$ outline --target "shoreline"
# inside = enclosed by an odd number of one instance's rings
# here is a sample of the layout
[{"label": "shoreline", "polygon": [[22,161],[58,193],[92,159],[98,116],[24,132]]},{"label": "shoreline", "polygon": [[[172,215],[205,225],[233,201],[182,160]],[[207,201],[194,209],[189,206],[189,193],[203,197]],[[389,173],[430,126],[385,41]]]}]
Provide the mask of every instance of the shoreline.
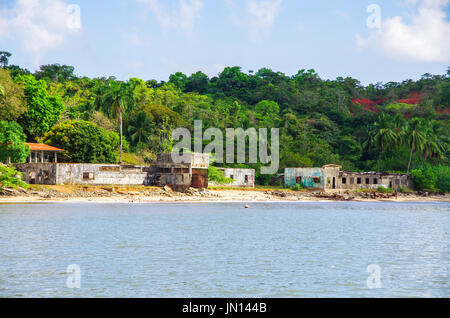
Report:
[{"label": "shoreline", "polygon": [[347,192],[338,194],[306,192],[288,190],[272,189],[190,189],[183,193],[173,191],[167,188],[119,187],[111,187],[47,186],[34,186],[31,190],[15,191],[7,195],[0,196],[0,204],[28,204],[51,203],[98,203],[102,204],[117,203],[135,204],[144,203],[166,203],[170,204],[177,203],[246,203],[315,202],[396,202],[426,203],[435,202],[450,203],[450,195],[435,195],[421,196],[414,194],[408,194],[398,193],[398,196],[369,192]]}]

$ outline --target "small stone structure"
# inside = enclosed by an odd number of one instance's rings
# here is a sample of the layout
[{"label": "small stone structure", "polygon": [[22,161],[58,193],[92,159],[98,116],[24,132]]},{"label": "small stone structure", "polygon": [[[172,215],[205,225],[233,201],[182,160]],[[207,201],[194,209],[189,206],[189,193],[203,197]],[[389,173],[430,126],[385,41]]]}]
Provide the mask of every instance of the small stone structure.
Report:
[{"label": "small stone structure", "polygon": [[244,169],[224,168],[219,169],[224,172],[224,176],[226,177],[234,180],[232,183],[226,184],[222,186],[237,187],[250,187],[254,188],[255,186],[255,170],[253,169]]},{"label": "small stone structure", "polygon": [[326,165],[321,168],[285,168],[285,186],[291,187],[298,184],[306,188],[326,191],[341,190],[376,189],[380,187],[390,188],[397,190],[400,188],[406,188],[410,189],[415,186],[410,176],[406,174],[392,174],[372,172],[349,172],[341,171],[342,166],[330,164]]},{"label": "small stone structure", "polygon": [[130,185],[163,186],[168,185],[178,189],[183,189],[191,187],[204,188],[208,187],[208,177],[209,155],[197,154],[190,154],[184,163],[174,163],[170,154],[158,154],[156,163],[149,166],[119,165],[107,164],[81,164],[59,163],[37,163],[15,164],[16,168],[23,173],[23,180],[28,183],[33,184],[53,185],[60,184],[83,185]]},{"label": "small stone structure", "polygon": [[191,186],[195,188],[208,188],[208,178],[209,154],[203,154],[195,153],[185,154],[186,157],[181,164],[174,161],[170,153],[157,154],[157,160],[154,166],[155,184],[160,186],[169,185],[178,189],[188,188]]}]

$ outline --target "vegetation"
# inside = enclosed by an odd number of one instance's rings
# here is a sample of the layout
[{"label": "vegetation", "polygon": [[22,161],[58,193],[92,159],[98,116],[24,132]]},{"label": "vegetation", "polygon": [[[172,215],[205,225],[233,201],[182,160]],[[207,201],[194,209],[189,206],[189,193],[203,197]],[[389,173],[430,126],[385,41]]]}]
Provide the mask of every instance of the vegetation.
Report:
[{"label": "vegetation", "polygon": [[19,172],[13,167],[9,167],[2,164],[0,164],[0,190],[5,187],[11,188],[15,188],[20,187],[27,189],[29,185],[22,181],[22,177],[20,172]]},{"label": "vegetation", "polygon": [[30,138],[35,140],[37,137],[42,136],[51,129],[53,125],[57,123],[61,117],[61,114],[64,108],[59,96],[51,96],[48,94],[46,89],[47,85],[45,81],[41,80],[38,81],[33,75],[19,75],[16,79],[17,83],[23,83],[26,100],[28,105],[27,111],[19,118],[19,122],[22,126],[26,133]]},{"label": "vegetation", "polygon": [[[413,172],[429,165],[439,178],[444,168],[448,169],[450,86],[450,69],[443,75],[424,74],[419,80],[371,84],[364,86],[356,79],[339,77],[334,80],[324,80],[313,70],[301,70],[291,76],[265,68],[249,73],[243,72],[240,67],[228,67],[212,79],[200,71],[189,76],[179,72],[171,75],[168,82],[131,78],[122,82],[113,77],[93,79],[76,75],[73,67],[59,64],[45,65],[33,74],[19,66],[8,64],[9,55],[0,53],[0,119],[11,121],[16,119],[30,140],[41,140],[68,151],[64,160],[94,162],[123,162],[122,149],[141,158],[151,158],[158,152],[170,150],[173,146],[170,136],[174,128],[185,127],[193,131],[194,120],[202,120],[204,129],[216,127],[224,131],[231,127],[280,128],[280,169],[287,167],[312,167],[332,163],[341,164],[345,170]],[[259,174],[261,164],[227,164],[218,166],[255,168],[257,185],[274,185],[276,178]],[[445,188],[446,179],[435,183],[437,189]],[[6,109],[5,96],[10,100]]]},{"label": "vegetation", "polygon": [[442,165],[436,166],[429,165],[425,165],[417,169],[412,170],[411,174],[418,190],[427,191],[432,191],[450,192],[450,167]]},{"label": "vegetation", "polygon": [[26,138],[21,126],[15,122],[0,121],[0,162],[8,162],[21,163],[25,162],[30,153],[29,147],[25,144]]},{"label": "vegetation", "polygon": [[27,110],[26,105],[24,91],[21,85],[18,84],[13,81],[8,70],[2,69],[0,67],[0,120],[15,121]]},{"label": "vegetation", "polygon": [[301,184],[297,184],[295,185],[290,187],[291,190],[296,191],[300,191],[305,189]]},{"label": "vegetation", "polygon": [[394,190],[391,188],[379,187],[378,190],[378,192],[383,193],[394,193]]},{"label": "vegetation", "polygon": [[54,126],[51,131],[46,134],[44,138],[44,142],[65,150],[63,156],[65,160],[74,163],[116,163],[120,143],[118,134],[113,132],[107,131],[93,123],[79,120],[80,121],[66,121]]},{"label": "vegetation", "polygon": [[209,166],[208,171],[208,180],[211,182],[213,182],[219,185],[224,184],[229,184],[233,182],[233,179],[225,177],[224,172],[213,166]]}]

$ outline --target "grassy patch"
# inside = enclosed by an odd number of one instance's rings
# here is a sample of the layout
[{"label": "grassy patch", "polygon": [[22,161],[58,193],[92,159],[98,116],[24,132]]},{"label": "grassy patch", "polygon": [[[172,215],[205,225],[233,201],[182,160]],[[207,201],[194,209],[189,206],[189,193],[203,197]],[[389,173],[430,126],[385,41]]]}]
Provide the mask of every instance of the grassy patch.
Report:
[{"label": "grassy patch", "polygon": [[130,153],[123,153],[122,156],[122,160],[123,164],[138,165],[146,165],[145,159],[143,157],[136,154]]}]

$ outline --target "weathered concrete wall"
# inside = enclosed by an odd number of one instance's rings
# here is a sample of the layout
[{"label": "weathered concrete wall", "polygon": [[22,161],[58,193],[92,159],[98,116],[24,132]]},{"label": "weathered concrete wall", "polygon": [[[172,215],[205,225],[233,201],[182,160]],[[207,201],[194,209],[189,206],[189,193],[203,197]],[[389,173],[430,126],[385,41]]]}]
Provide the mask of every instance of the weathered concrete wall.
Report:
[{"label": "weathered concrete wall", "polygon": [[406,174],[402,175],[368,172],[345,172],[341,171],[341,166],[335,165],[327,165],[321,168],[285,168],[285,185],[288,187],[300,184],[306,188],[324,189],[328,191],[339,190],[377,189],[380,187],[391,188],[397,191],[400,187],[414,189],[414,184],[410,176]]},{"label": "weathered concrete wall", "polygon": [[340,188],[341,184],[341,180],[339,179],[341,171],[342,166],[333,164],[329,164],[324,166],[323,167],[326,179],[324,180],[325,186],[325,190],[330,190]]},{"label": "weathered concrete wall", "polygon": [[[192,168],[199,169],[208,169],[209,165],[209,154],[190,153],[185,155],[189,158],[182,164],[189,164]],[[159,153],[161,154],[157,154],[157,158],[156,165],[158,166],[167,165],[171,165],[175,164],[173,161],[171,153]]]},{"label": "weathered concrete wall", "polygon": [[192,175],[191,186],[194,188],[207,188],[208,186],[208,170],[206,169],[192,169]]},{"label": "weathered concrete wall", "polygon": [[[16,165],[19,171],[23,172],[23,180],[29,183],[54,185],[59,184],[96,185],[146,185],[163,186],[167,185],[185,187],[192,187],[206,188],[208,185],[208,170],[203,168],[193,169],[191,163],[181,164],[176,164],[162,161],[161,163],[150,166],[116,165],[106,164],[90,164],[42,163],[20,164]],[[201,158],[208,158],[208,161],[200,160],[197,164],[202,166],[209,163],[209,156],[201,156]]]},{"label": "weathered concrete wall", "polygon": [[343,172],[341,176],[339,181],[341,185],[340,185],[339,189],[377,189],[380,187],[391,188],[397,190],[402,187],[411,189],[415,187],[411,178],[411,177],[405,174],[404,175],[400,175],[377,173],[357,173]]},{"label": "weathered concrete wall", "polygon": [[224,169],[220,169],[224,171],[224,173],[225,177],[230,178],[234,180],[232,183],[223,185],[223,186],[236,187],[255,187],[255,170],[253,169],[240,169],[226,168]]},{"label": "weathered concrete wall", "polygon": [[108,165],[101,164],[57,164],[56,184],[79,184],[102,185],[107,185],[111,184],[118,185],[150,185],[154,183],[154,173],[152,167],[142,166]]},{"label": "weathered concrete wall", "polygon": [[176,185],[183,186],[187,186],[189,187],[191,183],[191,174],[187,173],[169,173],[165,174],[157,175],[157,183],[155,183],[159,186],[163,186],[167,185],[172,186]]},{"label": "weathered concrete wall", "polygon": [[25,164],[15,164],[16,169],[23,173],[23,181],[30,184],[37,184],[52,185],[56,184],[56,164],[52,163],[27,163]]},{"label": "weathered concrete wall", "polygon": [[285,168],[285,186],[289,187],[294,186],[298,184],[306,188],[317,189],[325,189],[325,170],[322,168]]}]

